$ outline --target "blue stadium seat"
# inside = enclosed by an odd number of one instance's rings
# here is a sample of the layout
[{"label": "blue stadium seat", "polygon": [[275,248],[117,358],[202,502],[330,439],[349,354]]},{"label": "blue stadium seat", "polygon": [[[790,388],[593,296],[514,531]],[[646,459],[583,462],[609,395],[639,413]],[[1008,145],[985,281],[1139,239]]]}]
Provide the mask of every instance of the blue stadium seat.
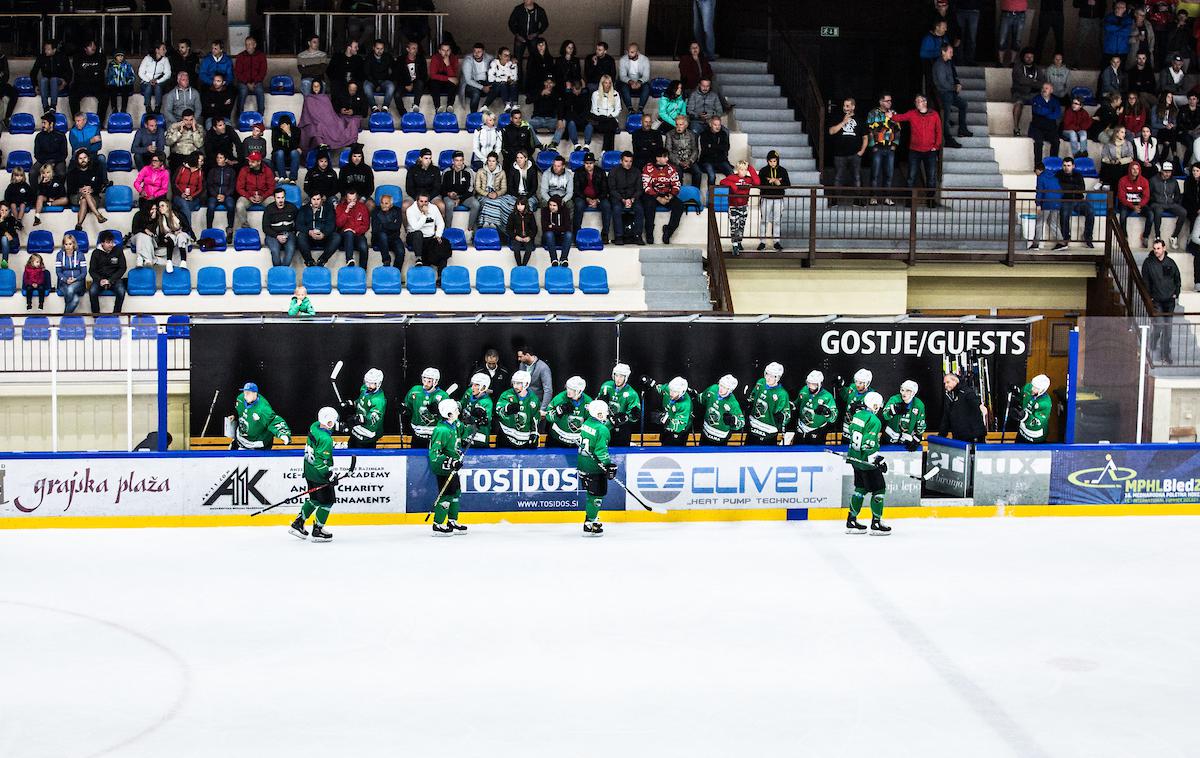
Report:
[{"label": "blue stadium seat", "polygon": [[32,156],[29,151],[21,150],[10,151],[6,166],[7,170],[11,172],[16,168],[21,168],[28,173],[32,167]]},{"label": "blue stadium seat", "polygon": [[65,134],[69,131],[70,125],[65,114],[61,112],[56,112],[55,117],[55,130]]},{"label": "blue stadium seat", "polygon": [[226,294],[227,288],[225,269],[215,266],[207,266],[199,269],[197,273],[196,290],[198,294],[208,296]]},{"label": "blue stadium seat", "polygon": [[112,212],[124,212],[131,211],[134,206],[134,200],[133,191],[130,186],[114,184],[104,194],[104,202],[106,210]]},{"label": "blue stadium seat", "polygon": [[203,230],[200,234],[200,239],[210,239],[214,242],[210,252],[222,252],[227,251],[228,243],[224,229],[209,228]]},{"label": "blue stadium seat", "polygon": [[371,284],[372,290],[375,294],[384,295],[400,294],[402,289],[401,282],[401,273],[399,268],[394,266],[381,266],[373,269],[371,273]]},{"label": "blue stadium seat", "polygon": [[86,328],[83,316],[79,315],[64,315],[60,320],[59,324],[58,337],[59,341],[83,341],[86,337]]},{"label": "blue stadium seat", "polygon": [[[718,213],[727,212],[729,207],[729,187],[716,187],[713,191],[713,203],[712,210]],[[664,212],[670,209],[666,206],[660,206],[658,210]]]},{"label": "blue stadium seat", "polygon": [[304,159],[305,167],[310,170],[316,165],[317,153],[317,149],[313,148],[306,153]]},{"label": "blue stadium seat", "polygon": [[27,252],[45,255],[54,251],[54,238],[52,233],[46,230],[37,229],[30,232],[27,239],[26,246]]},{"label": "blue stadium seat", "polygon": [[37,97],[37,90],[30,76],[19,76],[14,79],[14,87],[17,93],[18,97]]},{"label": "blue stadium seat", "polygon": [[627,131],[631,133],[640,130],[641,126],[641,114],[635,113],[630,113],[627,117],[625,125]]},{"label": "blue stadium seat", "polygon": [[33,134],[36,130],[36,124],[34,116],[28,113],[14,113],[10,120],[9,127],[10,133],[16,135],[26,135]]},{"label": "blue stadium seat", "polygon": [[497,121],[497,129],[502,129],[508,126],[511,122],[511,114],[507,112],[503,112],[499,114]]},{"label": "blue stadium seat", "polygon": [[62,206],[56,206],[48,205],[43,207],[42,212],[43,214],[50,213],[61,213],[66,209]]},{"label": "blue stadium seat", "polygon": [[[1107,211],[1107,201],[1111,195],[1103,192],[1087,192],[1087,201],[1091,204],[1094,216],[1098,218],[1104,218]],[[1080,215],[1080,211],[1076,210],[1073,215]]]},{"label": "blue stadium seat", "polygon": [[243,111],[239,117],[237,127],[239,131],[251,131],[254,123],[263,123],[263,118],[260,113],[253,111]]},{"label": "blue stadium seat", "polygon": [[127,294],[131,296],[153,296],[157,290],[156,278],[154,270],[148,267],[130,268],[127,277]]},{"label": "blue stadium seat", "polygon": [[12,341],[15,336],[15,329],[12,317],[8,316],[0,316],[0,341]]},{"label": "blue stadium seat", "polygon": [[98,340],[120,340],[122,330],[119,317],[115,315],[102,315],[95,318],[93,326],[93,339]]},{"label": "blue stadium seat", "polygon": [[445,171],[451,167],[453,160],[454,149],[448,149],[440,151],[437,164],[440,170]]},{"label": "blue stadium seat", "polygon": [[342,168],[346,167],[349,163],[350,155],[350,148],[344,148],[339,156],[338,163],[338,167]]},{"label": "blue stadium seat", "polygon": [[373,152],[371,164],[373,171],[399,171],[399,162],[395,151],[388,149],[380,149]]},{"label": "blue stadium seat", "polygon": [[406,286],[410,294],[419,295],[431,295],[436,293],[436,268],[431,266],[420,265],[410,268],[408,272]]},{"label": "blue stadium seat", "polygon": [[293,125],[295,125],[297,120],[295,114],[289,111],[275,111],[272,115],[270,123],[272,129],[277,128],[283,116],[289,116]]},{"label": "blue stadium seat", "polygon": [[107,123],[107,130],[110,134],[123,133],[132,133],[133,129],[133,124],[131,114],[118,111],[109,115]]},{"label": "blue stadium seat", "polygon": [[191,294],[192,286],[190,270],[181,268],[175,268],[172,272],[168,273],[164,272],[162,276],[162,281],[161,288],[164,295],[173,296],[185,296]]},{"label": "blue stadium seat", "polygon": [[504,294],[506,291],[503,269],[497,266],[490,265],[479,267],[476,272],[476,290],[481,294]]},{"label": "blue stadium seat", "polygon": [[581,227],[575,237],[575,243],[577,248],[581,251],[602,251],[604,247],[601,241],[601,230],[595,228]]},{"label": "blue stadium seat", "polygon": [[302,273],[302,283],[309,293],[319,295],[330,294],[332,290],[332,279],[330,271],[323,266],[306,267]]},{"label": "blue stadium seat", "polygon": [[258,231],[252,228],[241,228],[234,231],[234,249],[241,251],[259,251],[262,247],[262,243]]},{"label": "blue stadium seat", "polygon": [[475,233],[473,242],[476,250],[487,250],[492,251],[501,249],[499,232],[494,228],[490,227],[480,227]]},{"label": "blue stadium seat", "polygon": [[85,115],[85,125],[93,127],[100,127],[100,122],[99,118],[97,114],[92,112],[86,112]]},{"label": "blue stadium seat", "polygon": [[1091,88],[1084,86],[1078,86],[1071,89],[1071,98],[1080,98],[1084,106],[1095,105],[1099,104],[1095,97],[1094,92]]},{"label": "blue stadium seat", "polygon": [[131,319],[132,335],[132,339],[137,340],[149,340],[156,339],[158,333],[157,322],[154,316],[145,314],[133,315]]},{"label": "blue stadium seat", "polygon": [[466,251],[468,248],[465,233],[461,228],[447,227],[443,233],[444,238],[450,243],[452,251]]},{"label": "blue stadium seat", "polygon": [[119,230],[112,229],[108,230],[112,233],[115,247],[121,247],[124,242],[124,236]]},{"label": "blue stadium seat", "polygon": [[670,84],[670,79],[663,77],[654,77],[650,83],[650,96],[656,98],[661,98]]},{"label": "blue stadium seat", "polygon": [[580,269],[579,282],[579,287],[582,292],[586,294],[608,294],[609,288],[606,269],[600,266],[585,266]]},{"label": "blue stadium seat", "polygon": [[679,201],[685,204],[685,213],[687,209],[687,204],[694,203],[698,206],[696,210],[697,215],[701,212],[704,206],[703,199],[699,188],[694,186],[686,185],[681,187],[678,197]]},{"label": "blue stadium seat", "polygon": [[151,117],[158,122],[158,131],[165,131],[165,117],[160,113],[156,114],[144,114],[141,120],[143,126]]},{"label": "blue stadium seat", "polygon": [[337,281],[337,289],[340,294],[347,295],[358,295],[365,294],[367,289],[366,272],[361,266],[344,266],[338,270]]},{"label": "blue stadium seat", "polygon": [[78,249],[86,254],[90,249],[90,242],[86,231],[70,229],[64,232],[64,236],[72,236],[76,241]]},{"label": "blue stadium seat", "polygon": [[555,158],[559,156],[558,152],[554,150],[542,150],[537,153],[536,161],[539,171],[543,172],[550,168]]},{"label": "blue stadium seat", "polygon": [[471,293],[471,288],[469,272],[466,267],[454,265],[446,266],[442,273],[441,282],[443,292],[450,295],[465,295]]},{"label": "blue stadium seat", "polygon": [[14,269],[5,269],[0,269],[0,297],[10,297],[17,291],[16,276]]},{"label": "blue stadium seat", "polygon": [[269,94],[276,95],[289,96],[295,94],[294,83],[290,75],[276,75],[270,79]]},{"label": "blue stadium seat", "polygon": [[471,133],[473,133],[483,127],[483,116],[482,112],[472,112],[467,115],[466,122],[466,130]]},{"label": "blue stadium seat", "polygon": [[302,207],[303,200],[301,190],[299,186],[294,184],[284,184],[276,186],[284,191],[286,201],[289,202],[298,208]]},{"label": "blue stadium seat", "polygon": [[601,159],[601,167],[605,172],[610,171],[619,165],[621,159],[622,151],[616,150],[612,150],[603,152]]},{"label": "blue stadium seat", "polygon": [[107,155],[107,169],[109,173],[116,172],[132,172],[134,169],[134,164],[132,156],[130,152],[125,150],[112,150]]},{"label": "blue stadium seat", "polygon": [[584,159],[588,151],[589,150],[580,150],[572,151],[568,158],[568,168],[573,171],[580,170],[583,166]]},{"label": "blue stadium seat", "polygon": [[405,159],[405,168],[410,169],[415,165],[419,159],[421,150],[419,149],[411,149],[407,151]]},{"label": "blue stadium seat", "polygon": [[572,270],[564,266],[562,267],[551,267],[545,270],[545,288],[548,293],[553,294],[573,294],[575,290]]},{"label": "blue stadium seat", "polygon": [[232,288],[235,295],[259,295],[262,290],[261,270],[256,266],[240,266],[234,269],[232,277]]},{"label": "blue stadium seat", "polygon": [[435,133],[456,133],[460,131],[459,123],[455,114],[450,112],[436,114],[433,123],[433,128]]},{"label": "blue stadium seat", "polygon": [[44,341],[49,340],[50,336],[49,319],[44,316],[29,316],[25,318],[22,327],[22,339],[25,341]]},{"label": "blue stadium seat", "polygon": [[395,133],[395,124],[390,112],[377,112],[370,115],[368,121],[368,128],[371,133]]},{"label": "blue stadium seat", "polygon": [[1099,175],[1093,158],[1084,156],[1075,159],[1076,171],[1082,176],[1086,178],[1098,178]]},{"label": "blue stadium seat", "polygon": [[526,265],[527,266],[516,266],[510,270],[509,286],[512,291],[517,294],[538,294],[541,290],[537,271],[534,267]]},{"label": "blue stadium seat", "polygon": [[401,119],[401,131],[404,133],[425,133],[427,130],[427,123],[423,114],[419,112],[404,113]]},{"label": "blue stadium seat", "polygon": [[184,314],[169,315],[167,320],[166,333],[168,339],[178,339],[190,337],[190,317]]},{"label": "blue stadium seat", "polygon": [[1061,157],[1055,156],[1046,156],[1043,160],[1043,164],[1046,170],[1052,173],[1056,172],[1062,169],[1063,162]]},{"label": "blue stadium seat", "polygon": [[291,295],[295,292],[296,286],[296,279],[295,270],[289,267],[279,266],[272,266],[267,273],[267,288],[269,293],[275,295]]},{"label": "blue stadium seat", "polygon": [[395,205],[400,205],[403,198],[402,190],[398,185],[390,184],[386,184],[377,186],[374,195],[374,202],[378,205],[383,194],[390,194]]}]

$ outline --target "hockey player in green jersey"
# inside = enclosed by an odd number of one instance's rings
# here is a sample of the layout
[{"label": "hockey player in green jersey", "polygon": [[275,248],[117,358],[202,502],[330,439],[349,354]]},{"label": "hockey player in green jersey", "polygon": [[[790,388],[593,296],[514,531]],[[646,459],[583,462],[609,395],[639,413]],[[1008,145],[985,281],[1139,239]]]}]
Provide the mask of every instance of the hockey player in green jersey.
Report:
[{"label": "hockey player in green jersey", "polygon": [[436,425],[431,436],[427,454],[431,470],[436,479],[438,490],[441,495],[434,504],[433,533],[438,537],[466,531],[467,527],[457,524],[461,486],[458,473],[462,466],[464,452],[463,441],[470,433],[459,421],[459,403],[451,399],[445,398],[437,404],[440,420]]},{"label": "hockey player in green jersey", "polygon": [[537,448],[539,444],[538,424],[540,417],[540,399],[530,390],[531,376],[528,371],[518,370],[511,377],[511,388],[503,391],[495,403],[495,414],[498,430],[496,441],[498,448],[527,449]]},{"label": "hockey player in green jersey", "polygon": [[611,426],[611,445],[615,447],[628,447],[634,430],[641,418],[642,409],[640,396],[628,383],[631,370],[627,364],[617,363],[612,370],[612,378],[601,385],[597,398],[607,403],[609,408],[608,419]]},{"label": "hockey player in green jersey", "polygon": [[580,376],[573,376],[567,380],[564,391],[554,397],[547,411],[546,418],[549,425],[547,437],[547,447],[556,447],[577,448],[579,443],[579,431],[587,417],[586,405],[593,399],[584,393],[586,382]]},{"label": "hockey player in green jersey", "polygon": [[763,378],[757,381],[749,393],[747,402],[749,414],[746,445],[779,445],[791,415],[791,404],[786,391],[779,383],[784,372],[783,366],[775,361],[765,367]]},{"label": "hockey player in green jersey", "polygon": [[493,404],[490,394],[490,377],[483,373],[476,373],[471,377],[470,386],[463,394],[459,402],[460,408],[460,417],[469,428],[473,446],[486,448],[490,446],[490,435],[493,412]]},{"label": "hockey player in green jersey", "polygon": [[791,444],[801,446],[824,446],[827,432],[833,431],[837,415],[836,401],[831,393],[822,387],[824,377],[822,371],[812,370],[806,378],[806,384],[798,393],[795,400],[796,431]]},{"label": "hockey player in green jersey", "polygon": [[1046,441],[1052,403],[1048,394],[1050,379],[1045,375],[1037,375],[1021,390],[1021,418],[1018,429],[1021,443],[1042,443]]},{"label": "hockey player in green jersey", "polygon": [[721,377],[717,384],[712,385],[701,394],[700,401],[703,411],[703,420],[700,441],[700,446],[724,446],[729,444],[733,432],[742,429],[745,425],[745,418],[734,392],[738,385],[737,378],[727,374]]},{"label": "hockey player in green jersey", "polygon": [[687,445],[691,430],[693,417],[692,402],[687,381],[681,377],[674,377],[669,383],[661,384],[646,376],[641,376],[640,381],[647,390],[656,393],[661,401],[661,410],[647,416],[659,429],[660,445],[664,447],[683,447]]},{"label": "hockey player in green jersey", "polygon": [[440,370],[430,367],[422,371],[421,384],[413,386],[405,397],[401,410],[402,417],[407,416],[412,437],[411,448],[424,448],[428,447],[431,436],[438,421],[437,409],[440,402],[449,397],[438,385],[440,378]]},{"label": "hockey player in green jersey", "polygon": [[867,394],[875,390],[870,386],[873,376],[871,371],[864,368],[855,372],[853,385],[849,385],[841,389],[838,394],[838,403],[842,421],[842,427],[843,445],[848,442],[851,422],[856,413],[864,407],[864,399]]},{"label": "hockey player in green jersey", "polygon": [[305,527],[306,520],[315,514],[311,537],[313,542],[329,542],[333,534],[325,529],[330,510],[336,501],[335,487],[338,479],[332,475],[333,457],[333,440],[331,433],[338,426],[339,416],[335,408],[325,407],[319,411],[317,421],[310,426],[304,453],[303,475],[310,491],[297,516],[289,527],[289,533],[301,539],[308,539],[309,533]]},{"label": "hockey player in green jersey", "polygon": [[599,399],[589,402],[586,408],[589,417],[584,421],[579,433],[580,438],[577,465],[580,484],[585,492],[585,523],[582,531],[588,536],[600,536],[603,531],[603,524],[597,520],[602,501],[607,492],[608,480],[616,476],[617,467],[611,460],[609,449],[610,433],[608,425],[609,420],[609,403]]},{"label": "hockey player in green jersey", "polygon": [[883,475],[888,469],[879,452],[882,423],[878,416],[883,403],[881,394],[871,391],[862,399],[863,407],[856,412],[850,422],[848,461],[854,470],[854,490],[851,500],[846,526],[847,533],[863,533],[868,530],[856,520],[865,500],[869,496],[872,515],[870,530],[872,534],[883,535],[890,533],[891,529],[881,523],[886,486]]},{"label": "hockey player in green jersey", "polygon": [[291,441],[290,428],[284,419],[276,414],[266,399],[259,394],[257,384],[248,381],[243,387],[235,402],[235,415],[228,418],[236,420],[236,429],[230,445],[230,450],[271,450],[276,436],[287,446]]},{"label": "hockey player in green jersey", "polygon": [[358,399],[346,401],[352,407],[352,417],[348,423],[350,427],[348,447],[354,449],[375,449],[381,436],[386,410],[386,399],[382,390],[383,372],[376,368],[371,368],[364,376],[364,384],[361,386]]},{"label": "hockey player in green jersey", "polygon": [[915,381],[907,380],[901,386],[899,394],[892,396],[883,407],[882,419],[888,443],[904,445],[911,451],[919,449],[926,430],[925,405],[916,395],[919,387]]}]

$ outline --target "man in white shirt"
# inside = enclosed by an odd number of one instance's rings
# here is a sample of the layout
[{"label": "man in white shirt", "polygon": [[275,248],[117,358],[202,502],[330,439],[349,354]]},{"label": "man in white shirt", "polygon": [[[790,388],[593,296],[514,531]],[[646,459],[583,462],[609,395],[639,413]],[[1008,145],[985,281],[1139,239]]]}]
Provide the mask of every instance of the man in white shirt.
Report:
[{"label": "man in white shirt", "polygon": [[492,101],[491,90],[493,86],[489,83],[487,73],[493,58],[485,52],[484,43],[475,43],[471,55],[462,58],[460,75],[464,84],[463,97],[469,101],[470,112],[475,112],[479,110],[481,100]]},{"label": "man in white shirt", "polygon": [[437,280],[440,284],[440,277],[451,256],[450,244],[443,236],[445,225],[442,215],[436,206],[431,203],[428,194],[419,194],[414,203],[409,206],[405,214],[409,232],[406,238],[407,245],[412,250],[419,265],[429,265],[437,267]]},{"label": "man in white shirt", "polygon": [[629,44],[627,54],[620,59],[618,69],[619,82],[618,90],[626,108],[631,108],[631,101],[633,96],[637,97],[639,102],[634,111],[640,113],[644,108],[649,97],[650,65],[648,58],[640,55],[639,46],[635,44]]}]

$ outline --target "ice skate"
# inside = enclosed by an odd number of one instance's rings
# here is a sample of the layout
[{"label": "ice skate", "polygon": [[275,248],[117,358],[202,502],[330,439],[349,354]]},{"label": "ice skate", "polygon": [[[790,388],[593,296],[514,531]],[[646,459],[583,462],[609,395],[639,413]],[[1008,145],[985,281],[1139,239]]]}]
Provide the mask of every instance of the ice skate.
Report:
[{"label": "ice skate", "polygon": [[599,522],[586,522],[583,527],[584,536],[601,536],[603,533],[603,525]]},{"label": "ice skate", "polygon": [[289,527],[289,533],[302,540],[308,540],[309,533],[305,527],[304,517],[299,514]]},{"label": "ice skate", "polygon": [[312,532],[312,542],[327,542],[331,541],[333,537],[332,533],[326,530],[322,525],[314,524]]},{"label": "ice skate", "polygon": [[874,536],[885,536],[891,533],[891,527],[884,525],[879,518],[872,518],[870,529],[870,533]]},{"label": "ice skate", "polygon": [[448,520],[447,525],[449,526],[453,533],[464,533],[468,531],[468,527],[459,524],[454,520]]},{"label": "ice skate", "polygon": [[434,523],[432,526],[433,536],[449,536],[453,534],[453,528],[448,524],[440,524]]},{"label": "ice skate", "polygon": [[867,527],[858,522],[854,516],[848,516],[846,523],[846,532],[849,534],[861,534],[867,532]]}]

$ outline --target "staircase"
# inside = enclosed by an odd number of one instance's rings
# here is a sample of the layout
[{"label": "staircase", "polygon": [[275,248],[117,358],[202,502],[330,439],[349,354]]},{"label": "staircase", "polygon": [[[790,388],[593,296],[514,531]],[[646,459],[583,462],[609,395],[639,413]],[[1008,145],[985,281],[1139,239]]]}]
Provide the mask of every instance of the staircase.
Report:
[{"label": "staircase", "polygon": [[[967,138],[955,138],[963,146],[959,148],[946,148],[943,152],[943,175],[942,186],[946,188],[1004,188],[1001,171],[988,137],[986,83],[983,67],[958,67],[957,72],[963,87],[961,95],[968,105],[967,127],[975,136]],[[957,131],[957,112],[952,108],[951,119],[955,125],[950,131],[953,136]]]},{"label": "staircase", "polygon": [[642,247],[639,252],[646,305],[649,310],[660,311],[711,311],[708,281],[703,269],[703,254],[699,248]]}]

